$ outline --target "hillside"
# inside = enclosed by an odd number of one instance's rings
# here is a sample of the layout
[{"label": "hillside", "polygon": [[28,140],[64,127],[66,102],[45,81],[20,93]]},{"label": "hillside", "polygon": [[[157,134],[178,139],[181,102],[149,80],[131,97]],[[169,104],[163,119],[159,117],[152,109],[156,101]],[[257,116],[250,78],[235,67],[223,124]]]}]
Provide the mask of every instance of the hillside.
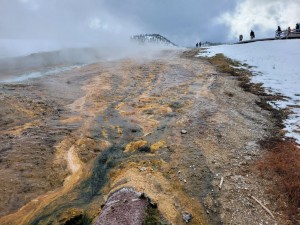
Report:
[{"label": "hillside", "polygon": [[144,44],[145,43],[158,44],[170,46],[176,46],[176,44],[175,44],[166,38],[162,36],[159,34],[139,34],[141,35],[136,35],[132,37],[132,40],[137,41]]}]

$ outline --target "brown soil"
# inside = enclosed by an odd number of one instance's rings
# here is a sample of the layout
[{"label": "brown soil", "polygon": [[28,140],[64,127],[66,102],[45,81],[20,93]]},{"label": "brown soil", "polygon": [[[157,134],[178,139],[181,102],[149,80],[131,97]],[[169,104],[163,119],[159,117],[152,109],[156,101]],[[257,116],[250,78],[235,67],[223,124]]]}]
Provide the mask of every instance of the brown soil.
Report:
[{"label": "brown soil", "polygon": [[[257,96],[242,89],[238,78],[216,70],[215,66],[203,59],[195,58],[196,51],[185,52],[178,50],[163,52],[152,59],[130,59],[108,62],[101,62],[67,72],[30,81],[19,85],[1,84],[0,89],[1,113],[0,152],[0,224],[83,224],[84,217],[95,222],[101,210],[101,205],[116,191],[127,186],[145,194],[156,203],[161,217],[172,224],[185,224],[182,216],[186,213],[193,215],[189,224],[288,224],[280,213],[280,202],[275,200],[267,190],[274,184],[272,180],[261,177],[254,168],[254,164],[266,152],[260,147],[259,142],[270,135],[275,129],[276,121],[269,112],[256,105],[260,100]],[[274,214],[275,218],[271,217],[251,196],[259,200]],[[220,189],[220,180],[224,181]]]}]

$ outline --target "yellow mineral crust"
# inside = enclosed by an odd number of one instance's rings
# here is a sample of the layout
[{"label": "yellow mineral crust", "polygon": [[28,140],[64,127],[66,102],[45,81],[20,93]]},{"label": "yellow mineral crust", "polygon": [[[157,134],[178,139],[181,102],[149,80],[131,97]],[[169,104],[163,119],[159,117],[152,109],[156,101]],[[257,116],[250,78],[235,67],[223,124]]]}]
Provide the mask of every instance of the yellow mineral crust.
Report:
[{"label": "yellow mineral crust", "polygon": [[125,152],[133,152],[137,151],[140,148],[146,145],[147,145],[147,141],[138,141],[134,142],[130,142],[130,143],[126,145],[124,153]]},{"label": "yellow mineral crust", "polygon": [[155,152],[161,148],[166,147],[167,147],[167,145],[165,141],[160,141],[158,142],[157,142],[152,145],[151,144],[150,150],[151,148],[151,152]]}]

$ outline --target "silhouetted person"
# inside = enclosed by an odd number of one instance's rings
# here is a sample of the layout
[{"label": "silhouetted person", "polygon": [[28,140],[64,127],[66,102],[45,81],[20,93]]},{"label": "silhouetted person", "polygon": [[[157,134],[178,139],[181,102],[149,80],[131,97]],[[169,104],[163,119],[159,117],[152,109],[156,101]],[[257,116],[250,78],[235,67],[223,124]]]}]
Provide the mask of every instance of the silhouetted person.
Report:
[{"label": "silhouetted person", "polygon": [[288,38],[289,37],[291,32],[291,28],[289,27],[288,26],[286,38]]},{"label": "silhouetted person", "polygon": [[250,34],[250,38],[253,39],[255,38],[255,34],[253,30],[251,30]]},{"label": "silhouetted person", "polygon": [[280,38],[280,36],[282,32],[281,28],[279,25],[276,31],[276,37]]},{"label": "silhouetted person", "polygon": [[278,26],[277,32],[280,33],[282,31],[280,26]]},{"label": "silhouetted person", "polygon": [[296,27],[296,31],[299,32],[299,24],[297,22]]},{"label": "silhouetted person", "polygon": [[243,34],[239,35],[239,41],[242,41],[243,39],[243,35],[241,35]]},{"label": "silhouetted person", "polygon": [[198,48],[198,43],[196,43],[196,48]]},{"label": "silhouetted person", "polygon": [[199,44],[199,48],[201,48],[202,43],[200,41]]}]

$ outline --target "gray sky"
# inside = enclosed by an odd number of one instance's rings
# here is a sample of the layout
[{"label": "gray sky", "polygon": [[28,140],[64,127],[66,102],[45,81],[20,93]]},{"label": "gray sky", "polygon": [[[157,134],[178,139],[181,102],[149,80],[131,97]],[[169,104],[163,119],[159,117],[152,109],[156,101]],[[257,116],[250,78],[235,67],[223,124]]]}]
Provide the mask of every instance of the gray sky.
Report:
[{"label": "gray sky", "polygon": [[239,34],[243,34],[246,39],[253,28],[256,33],[256,37],[274,36],[274,32],[279,24],[283,29],[289,27],[294,28],[296,22],[300,22],[300,0],[200,0],[0,0],[0,39],[37,39],[58,40],[64,42],[74,42],[103,44],[122,41],[131,35],[143,33],[160,33],[179,45],[192,46],[199,41],[206,41],[221,42],[236,41]]}]

